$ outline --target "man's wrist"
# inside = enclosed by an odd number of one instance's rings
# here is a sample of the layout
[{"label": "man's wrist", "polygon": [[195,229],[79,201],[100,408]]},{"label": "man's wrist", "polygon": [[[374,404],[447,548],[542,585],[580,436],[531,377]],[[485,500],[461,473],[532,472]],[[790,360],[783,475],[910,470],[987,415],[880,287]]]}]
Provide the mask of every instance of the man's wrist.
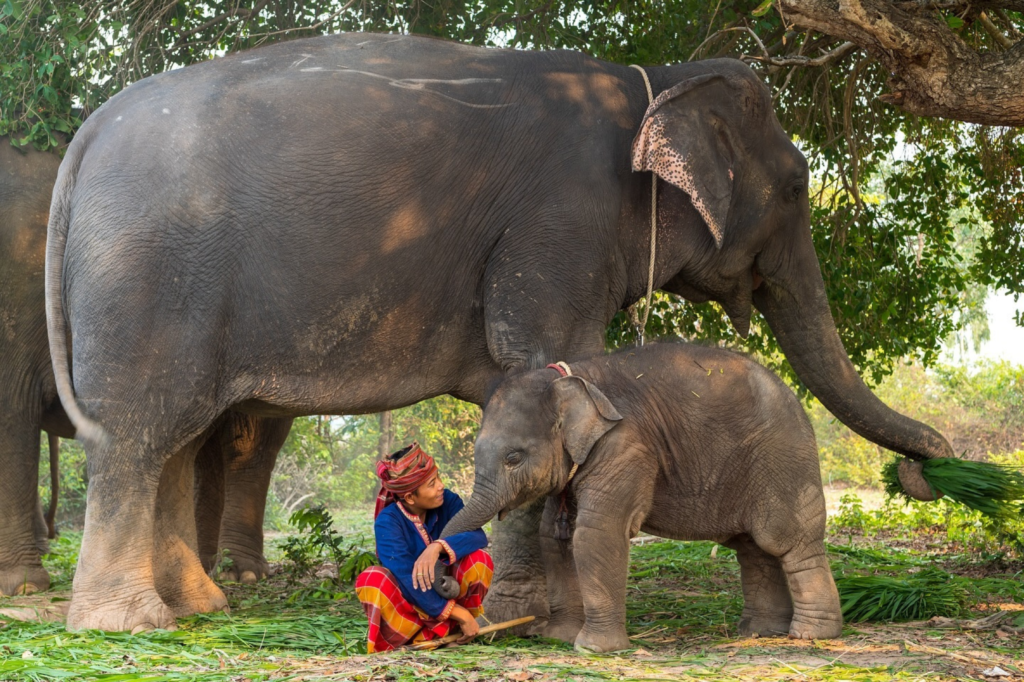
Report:
[{"label": "man's wrist", "polygon": [[447,556],[449,560],[449,564],[453,565],[457,562],[457,557],[452,547],[443,539],[434,540],[433,544],[437,544]]}]

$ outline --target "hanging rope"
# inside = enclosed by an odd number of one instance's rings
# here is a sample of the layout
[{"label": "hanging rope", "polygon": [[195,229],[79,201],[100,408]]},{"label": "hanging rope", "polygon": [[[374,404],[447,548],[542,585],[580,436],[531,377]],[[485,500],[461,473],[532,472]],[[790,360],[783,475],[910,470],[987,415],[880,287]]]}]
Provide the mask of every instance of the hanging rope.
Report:
[{"label": "hanging rope", "polygon": [[[630,320],[634,327],[641,346],[643,347],[646,327],[652,305],[656,248],[657,196],[657,175],[652,172],[651,203],[651,225],[649,266],[647,290],[642,319],[637,310],[638,301],[629,306],[628,313]],[[653,99],[653,91],[647,75],[644,69],[637,65],[629,65],[639,71],[643,78],[647,93],[649,106]]]}]

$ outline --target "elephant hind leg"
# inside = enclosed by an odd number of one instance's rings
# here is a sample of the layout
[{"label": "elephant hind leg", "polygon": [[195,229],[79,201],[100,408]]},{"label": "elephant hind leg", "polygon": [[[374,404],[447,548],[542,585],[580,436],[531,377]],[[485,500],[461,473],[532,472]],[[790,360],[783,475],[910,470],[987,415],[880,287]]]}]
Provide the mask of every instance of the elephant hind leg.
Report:
[{"label": "elephant hind leg", "polygon": [[790,628],[790,636],[800,639],[826,639],[840,637],[842,629],[842,614],[838,592],[831,573],[823,540],[819,540],[799,544],[780,558],[789,583],[794,605],[793,619]]},{"label": "elephant hind leg", "polygon": [[789,633],[793,614],[793,605],[785,573],[780,559],[764,551],[748,535],[740,535],[726,542],[725,546],[736,550],[741,572],[741,579],[744,598],[744,607],[739,626],[739,633],[744,636],[758,635],[763,636],[783,636]]},{"label": "elephant hind leg", "polygon": [[203,439],[197,439],[171,456],[165,464],[161,475],[156,502],[155,527],[152,564],[155,587],[161,598],[177,617],[216,611],[226,611],[228,607],[224,594],[208,576],[199,559],[194,510],[194,469],[197,450]]},{"label": "elephant hind leg", "polygon": [[[0,498],[0,596],[31,593],[48,589],[51,579],[41,563],[41,557],[47,550],[46,527],[39,504],[38,487],[40,437],[39,428],[32,426],[33,415],[16,410],[16,399],[0,393],[0,405],[11,406],[6,413],[0,413]],[[7,387],[0,386],[0,391]]]},{"label": "elephant hind leg", "polygon": [[155,509],[160,475],[143,475],[143,471],[160,473],[161,459],[155,452],[139,452],[139,446],[125,438],[115,438],[109,447],[86,446],[92,473],[88,484],[85,527],[67,620],[68,630],[92,629],[136,632],[158,628],[173,630],[176,626],[173,612],[158,594],[154,582],[153,566]]}]

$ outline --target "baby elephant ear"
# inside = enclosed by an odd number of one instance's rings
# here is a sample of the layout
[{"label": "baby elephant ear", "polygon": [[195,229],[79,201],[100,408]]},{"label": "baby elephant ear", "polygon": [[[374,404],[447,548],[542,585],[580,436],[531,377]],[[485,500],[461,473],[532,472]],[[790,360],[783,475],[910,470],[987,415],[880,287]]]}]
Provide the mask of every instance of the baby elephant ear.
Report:
[{"label": "baby elephant ear", "polygon": [[714,118],[693,91],[700,86],[724,76],[720,74],[704,74],[686,80],[661,93],[649,106],[632,145],[632,169],[637,172],[650,171],[688,194],[693,205],[703,218],[712,234],[717,248],[721,248],[732,195],[733,171],[728,152],[719,140],[720,132],[715,126]]},{"label": "baby elephant ear", "polygon": [[575,376],[568,376],[554,381],[552,385],[557,409],[560,419],[563,442],[574,463],[582,465],[596,442],[624,418],[599,389],[581,377]]}]

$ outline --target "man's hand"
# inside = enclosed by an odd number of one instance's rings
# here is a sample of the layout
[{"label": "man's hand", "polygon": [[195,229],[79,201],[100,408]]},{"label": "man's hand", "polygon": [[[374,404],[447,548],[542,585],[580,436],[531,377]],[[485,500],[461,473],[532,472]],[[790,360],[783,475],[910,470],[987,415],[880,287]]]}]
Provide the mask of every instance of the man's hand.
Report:
[{"label": "man's hand", "polygon": [[468,643],[479,633],[479,625],[473,615],[465,608],[457,604],[455,604],[449,617],[457,621],[460,627],[463,636],[456,641],[462,644]]},{"label": "man's hand", "polygon": [[433,588],[434,576],[434,567],[443,549],[441,545],[435,542],[431,542],[421,554],[416,561],[413,568],[412,577],[413,584],[415,588],[425,592]]}]

